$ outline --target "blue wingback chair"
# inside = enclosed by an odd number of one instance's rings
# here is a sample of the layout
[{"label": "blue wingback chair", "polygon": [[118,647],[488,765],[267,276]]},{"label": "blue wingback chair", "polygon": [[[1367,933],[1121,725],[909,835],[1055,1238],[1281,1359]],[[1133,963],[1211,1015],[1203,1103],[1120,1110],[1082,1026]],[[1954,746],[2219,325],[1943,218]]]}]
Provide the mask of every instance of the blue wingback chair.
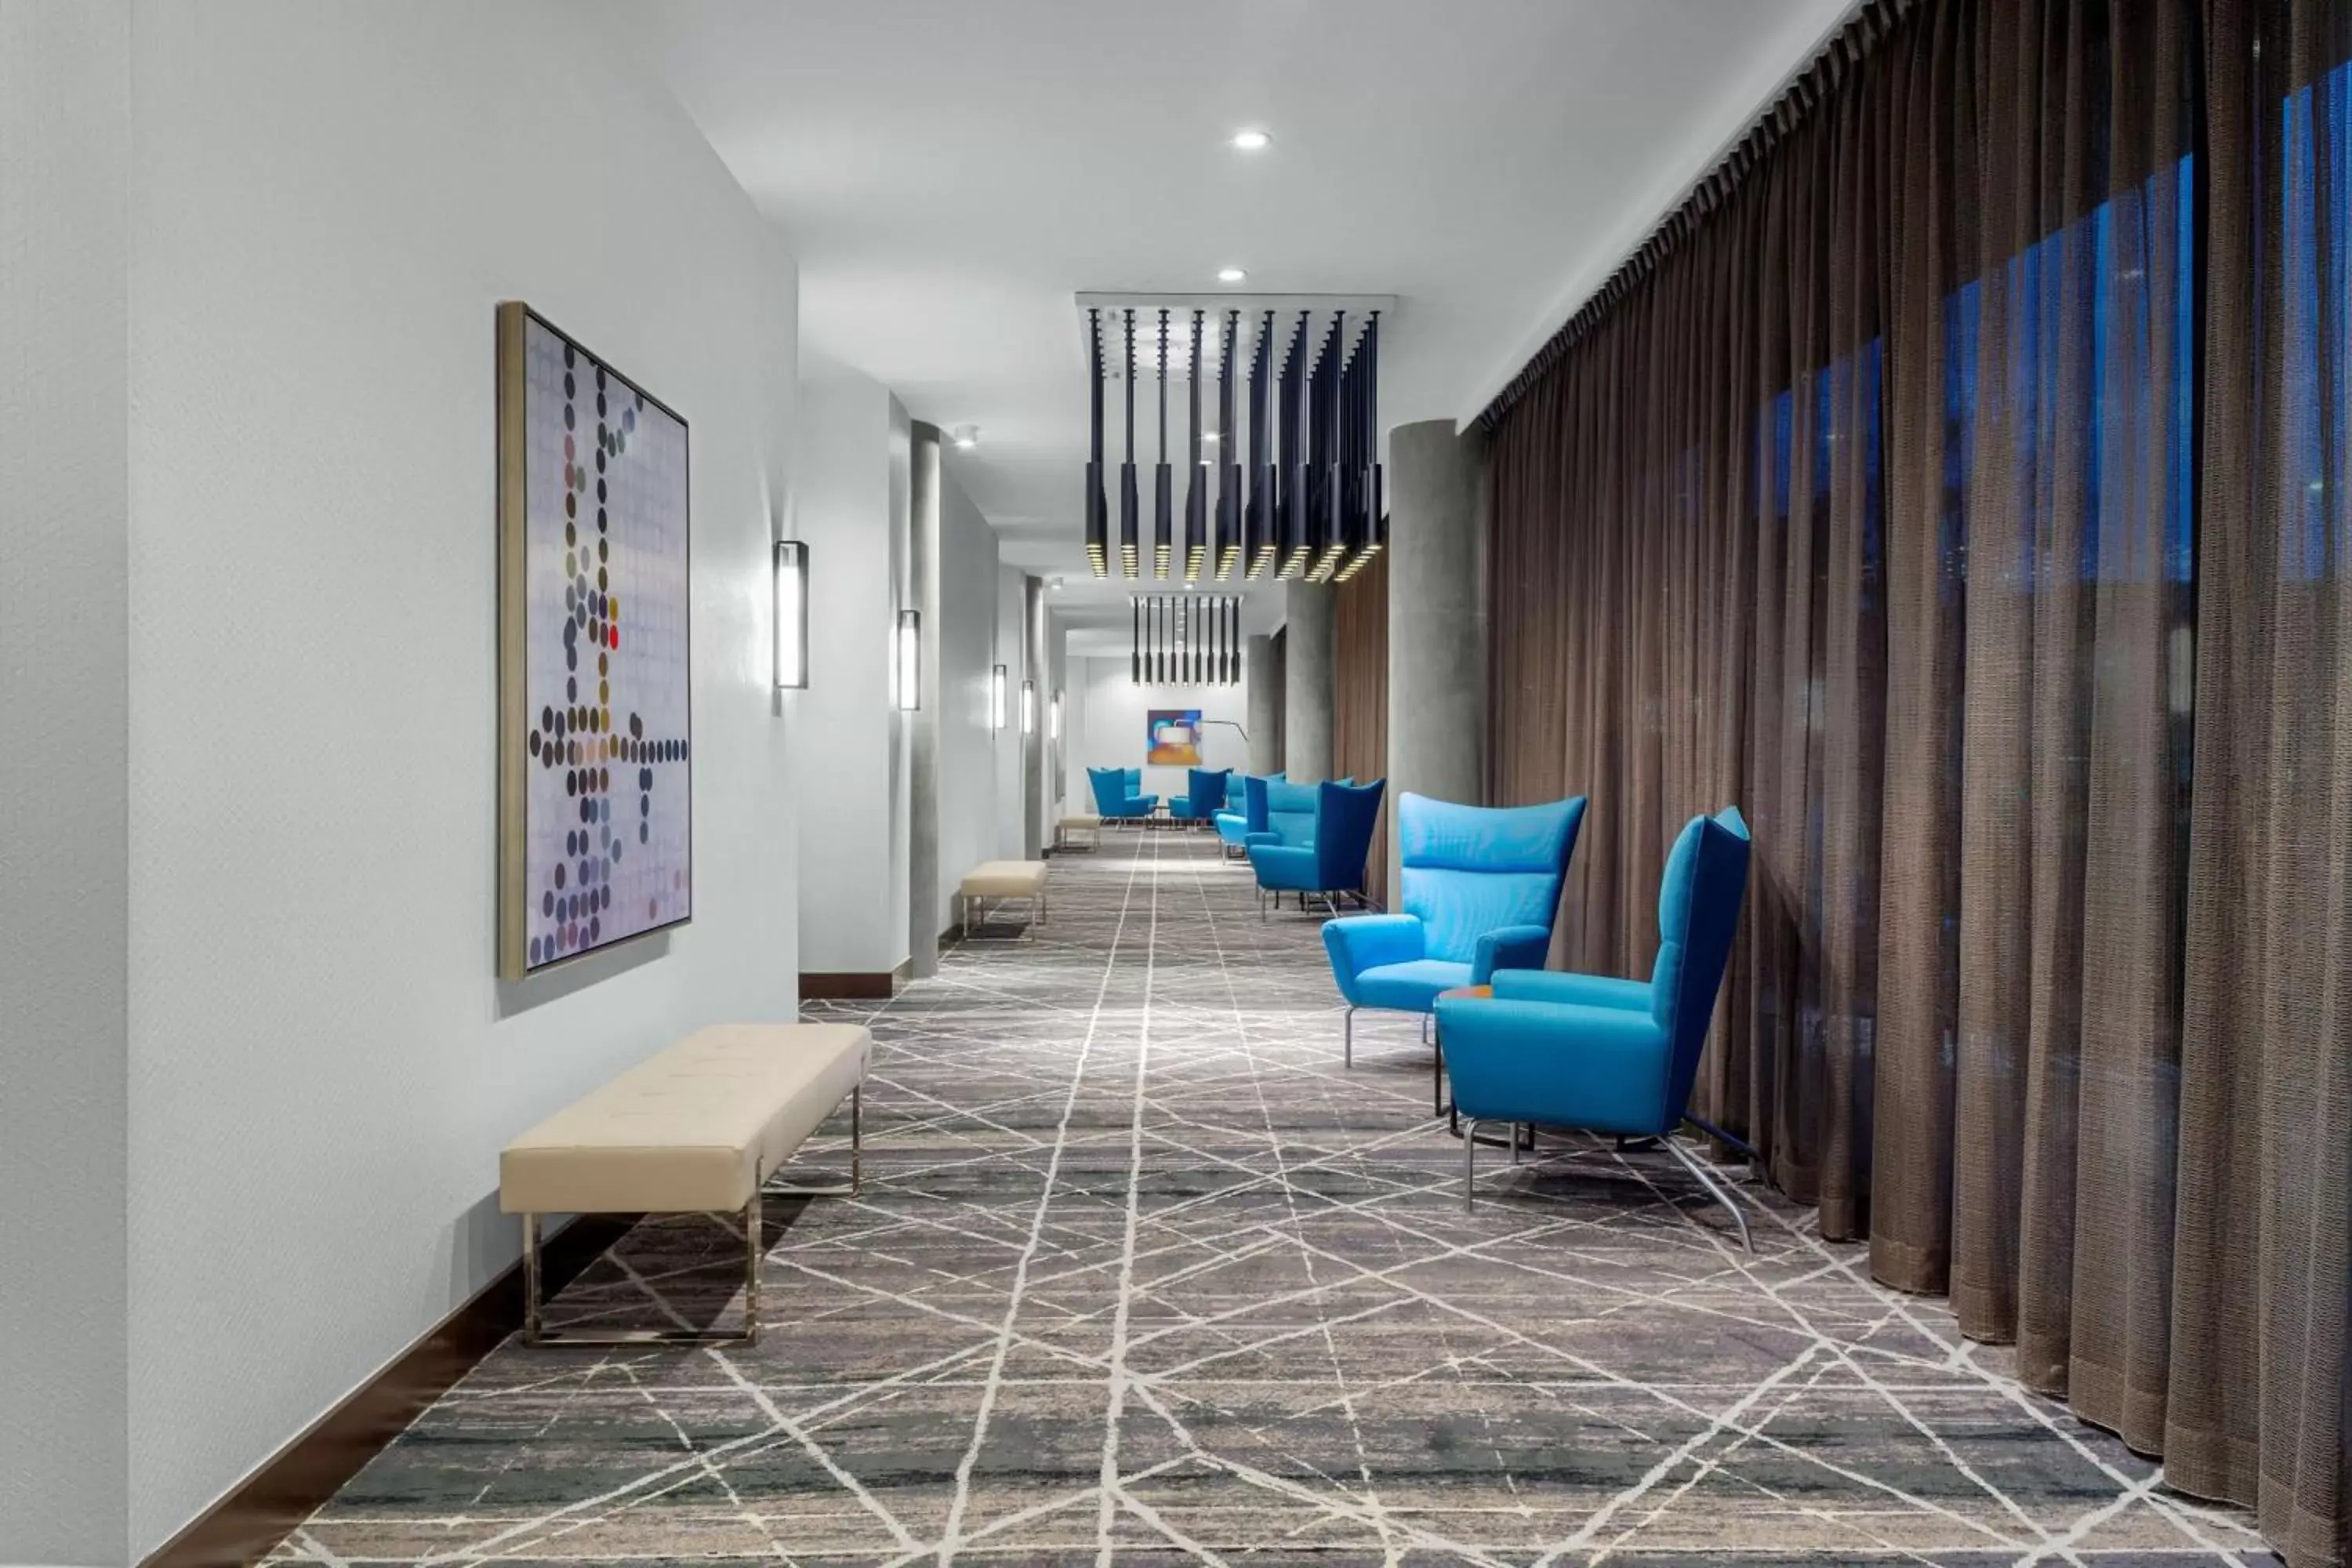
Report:
[{"label": "blue wingback chair", "polygon": [[1407,792],[1400,797],[1398,821],[1403,912],[1335,919],[1321,932],[1336,981],[1349,1005],[1343,1026],[1343,1063],[1352,1065],[1352,1018],[1360,1007],[1429,1014],[1444,990],[1488,984],[1497,968],[1540,969],[1545,963],[1562,884],[1588,805],[1582,796],[1532,806],[1487,808],[1447,803]]},{"label": "blue wingback chair", "polygon": [[1172,818],[1193,822],[1207,820],[1223,808],[1226,796],[1231,769],[1209,770],[1194,768],[1188,770],[1186,795],[1171,799],[1170,814]]},{"label": "blue wingback chair", "polygon": [[1265,798],[1268,831],[1247,835],[1248,851],[1261,896],[1261,918],[1265,917],[1267,896],[1287,891],[1321,895],[1328,907],[1334,894],[1359,889],[1386,781],[1377,780],[1360,786],[1342,780],[1309,785],[1283,784],[1265,786]]},{"label": "blue wingback chair", "polygon": [[[1225,852],[1246,851],[1246,836],[1253,828],[1253,820],[1249,815],[1249,786],[1255,783],[1286,783],[1284,773],[1278,772],[1261,779],[1248,775],[1228,780],[1225,795],[1225,807],[1215,814],[1213,822]],[[1264,830],[1262,816],[1257,830]]]},{"label": "blue wingback chair", "polygon": [[1436,1004],[1437,1028],[1464,1127],[1465,1209],[1470,1203],[1475,1127],[1479,1120],[1540,1124],[1658,1140],[1735,1215],[1744,1245],[1752,1245],[1745,1215],[1726,1189],[1670,1135],[1683,1119],[1738,921],[1750,864],[1750,834],[1736,806],[1693,818],[1678,837],[1666,861],[1659,898],[1660,948],[1648,982],[1568,973],[1504,970],[1494,976],[1492,999],[1452,998]]},{"label": "blue wingback chair", "polygon": [[1142,819],[1150,816],[1158,801],[1158,796],[1140,794],[1140,769],[1116,769],[1089,767],[1087,771],[1094,794],[1097,814],[1108,819]]}]

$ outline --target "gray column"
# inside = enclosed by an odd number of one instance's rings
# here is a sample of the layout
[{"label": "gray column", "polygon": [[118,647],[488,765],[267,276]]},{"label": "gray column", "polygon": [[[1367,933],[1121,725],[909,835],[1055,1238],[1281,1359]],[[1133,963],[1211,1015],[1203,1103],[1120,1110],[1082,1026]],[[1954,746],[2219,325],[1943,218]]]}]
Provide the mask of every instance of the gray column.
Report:
[{"label": "gray column", "polygon": [[908,926],[910,973],[919,979],[936,973],[944,914],[940,907],[938,760],[940,666],[939,649],[941,628],[940,558],[940,433],[936,426],[918,421],[913,425],[910,471],[910,551],[912,605],[922,614],[919,710],[909,716]]},{"label": "gray column", "polygon": [[[1051,696],[1045,657],[1045,600],[1043,582],[1035,574],[1025,574],[1023,582],[1024,602],[1022,678],[1030,683],[1030,728],[1023,737],[1024,857],[1030,859],[1041,858],[1047,837],[1045,763],[1047,710]],[[1016,687],[1014,721],[1019,722],[1019,698]]]},{"label": "gray column", "polygon": [[1261,777],[1283,769],[1281,708],[1285,699],[1281,676],[1273,655],[1271,635],[1254,635],[1247,637],[1244,647],[1244,675],[1247,687],[1248,772]]},{"label": "gray column", "polygon": [[[1464,804],[1484,804],[1487,666],[1484,532],[1476,493],[1484,466],[1481,437],[1459,434],[1451,419],[1397,426],[1391,433],[1389,464],[1391,533],[1388,547],[1388,776],[1391,799],[1407,792]],[[1391,833],[1391,887],[1399,886]]]},{"label": "gray column", "polygon": [[1294,581],[1286,584],[1286,608],[1284,748],[1286,772],[1292,782],[1312,783],[1332,777],[1334,722],[1335,621],[1333,591],[1329,587]]}]

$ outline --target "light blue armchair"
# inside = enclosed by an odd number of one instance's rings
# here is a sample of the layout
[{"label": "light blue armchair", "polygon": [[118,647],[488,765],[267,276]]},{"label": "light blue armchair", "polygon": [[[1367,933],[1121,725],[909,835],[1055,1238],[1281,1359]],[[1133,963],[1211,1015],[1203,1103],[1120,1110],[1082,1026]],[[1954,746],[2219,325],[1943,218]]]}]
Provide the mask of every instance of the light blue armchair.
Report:
[{"label": "light blue armchair", "polygon": [[1223,808],[1231,769],[1211,770],[1194,768],[1188,770],[1186,795],[1171,798],[1170,804],[1171,818],[1190,823],[1208,820]]},{"label": "light blue armchair", "polygon": [[1562,884],[1588,805],[1582,796],[1528,807],[1489,808],[1446,803],[1407,792],[1400,797],[1398,821],[1403,912],[1330,920],[1321,932],[1336,981],[1349,1005],[1343,1025],[1343,1064],[1352,1065],[1352,1020],[1360,1008],[1431,1015],[1439,994],[1450,989],[1487,984],[1499,968],[1541,969],[1546,960]]},{"label": "light blue armchair", "polygon": [[1150,818],[1158,802],[1158,796],[1140,794],[1140,769],[1088,768],[1087,772],[1095,797],[1097,814],[1106,819],[1132,820]]},{"label": "light blue armchair", "polygon": [[1465,1209],[1471,1202],[1476,1122],[1484,1120],[1511,1122],[1528,1123],[1658,1140],[1735,1215],[1744,1245],[1752,1247],[1746,1215],[1731,1194],[1671,1135],[1684,1117],[1723,974],[1727,967],[1748,873],[1751,846],[1748,827],[1736,807],[1693,818],[1677,838],[1665,864],[1659,900],[1660,948],[1647,983],[1580,974],[1505,970],[1495,975],[1492,999],[1452,998],[1436,1004],[1438,1033],[1464,1127]]},{"label": "light blue armchair", "polygon": [[[1286,783],[1285,773],[1278,773],[1260,778],[1244,775],[1228,781],[1225,798],[1225,808],[1216,813],[1213,819],[1223,851],[1229,856],[1238,853],[1245,858],[1248,832],[1265,830],[1262,815],[1254,825],[1250,813],[1249,787],[1254,784]],[[1259,809],[1262,814],[1264,809],[1261,796]]]},{"label": "light blue armchair", "polygon": [[1296,892],[1303,907],[1308,895],[1320,895],[1330,908],[1335,895],[1359,891],[1386,781],[1378,779],[1361,786],[1344,780],[1307,785],[1284,784],[1265,786],[1268,831],[1247,835],[1248,852],[1261,896],[1261,915],[1265,917],[1269,894],[1276,902],[1283,891]]}]

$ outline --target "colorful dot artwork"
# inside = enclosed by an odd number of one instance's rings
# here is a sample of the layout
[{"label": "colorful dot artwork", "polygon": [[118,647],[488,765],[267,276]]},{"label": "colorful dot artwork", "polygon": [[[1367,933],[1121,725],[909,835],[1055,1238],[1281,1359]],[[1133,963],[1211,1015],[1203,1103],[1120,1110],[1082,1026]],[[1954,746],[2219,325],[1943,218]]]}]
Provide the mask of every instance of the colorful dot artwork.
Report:
[{"label": "colorful dot artwork", "polygon": [[525,747],[527,969],[536,969],[690,918],[691,836],[688,437],[686,423],[534,316],[525,324],[526,651],[530,723]]}]

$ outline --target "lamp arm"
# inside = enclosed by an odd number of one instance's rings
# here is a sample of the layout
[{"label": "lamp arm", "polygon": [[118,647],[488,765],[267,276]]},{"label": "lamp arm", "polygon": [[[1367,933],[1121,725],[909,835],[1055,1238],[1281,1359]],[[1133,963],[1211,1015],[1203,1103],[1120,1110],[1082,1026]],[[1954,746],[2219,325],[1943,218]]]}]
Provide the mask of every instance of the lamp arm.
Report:
[{"label": "lamp arm", "polygon": [[1199,721],[1202,726],[1214,725],[1222,725],[1235,729],[1246,743],[1249,739],[1246,730],[1236,721],[1204,718]]}]

